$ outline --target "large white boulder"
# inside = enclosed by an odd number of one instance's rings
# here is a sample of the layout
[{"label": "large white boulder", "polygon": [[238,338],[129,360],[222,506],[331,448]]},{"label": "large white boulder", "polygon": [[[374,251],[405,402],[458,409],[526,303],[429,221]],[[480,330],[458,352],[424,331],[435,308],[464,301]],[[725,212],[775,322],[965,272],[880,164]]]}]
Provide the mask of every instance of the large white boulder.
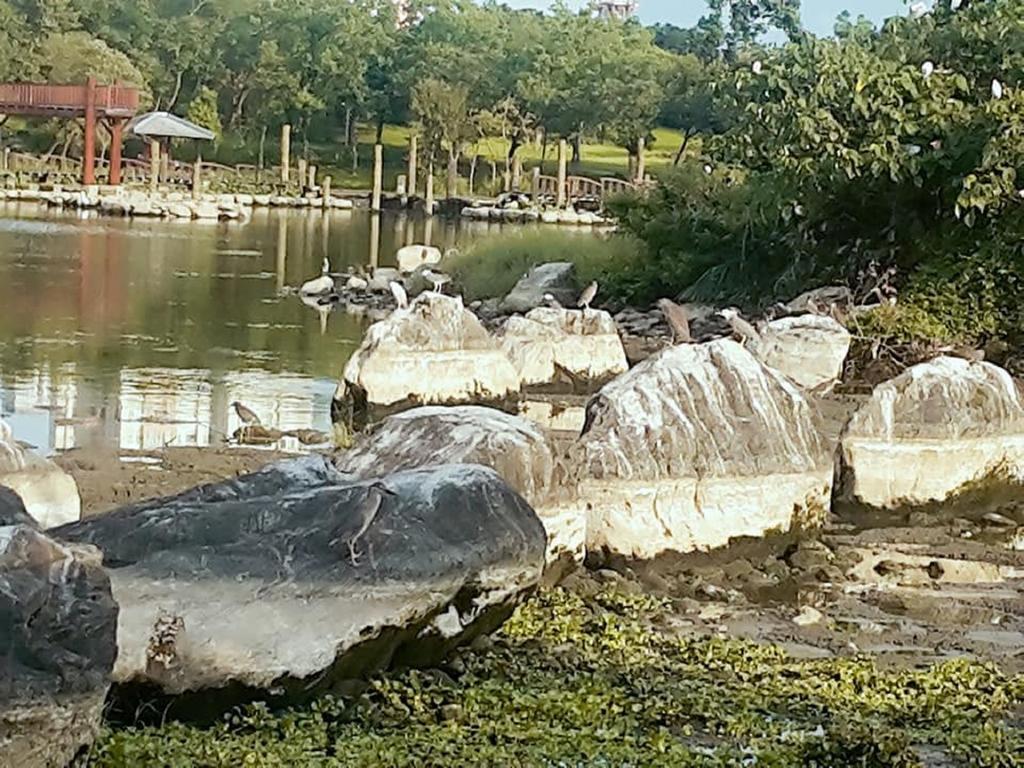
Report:
[{"label": "large white boulder", "polygon": [[687,552],[724,546],[733,538],[820,524],[828,508],[833,470],[832,458],[818,428],[811,408],[795,385],[730,339],[699,345],[682,345],[663,350],[604,387],[588,405],[584,434],[570,450],[569,461],[577,495],[588,510],[587,547],[640,559],[652,558],[665,551]]},{"label": "large white boulder", "polygon": [[502,348],[516,367],[524,386],[552,384],[568,376],[576,384],[602,383],[628,370],[626,355],[614,321],[607,312],[595,310],[585,311],[540,307],[529,312],[525,317],[513,315],[506,323],[501,340]]},{"label": "large white boulder", "polygon": [[396,472],[443,464],[476,464],[492,468],[536,510],[548,535],[547,560],[552,563],[564,557],[579,562],[584,557],[585,517],[576,505],[565,505],[561,487],[557,483],[557,454],[542,428],[527,419],[490,408],[477,406],[426,406],[391,415],[358,440],[352,448],[337,455],[334,462],[338,469],[363,480]]},{"label": "large white boulder", "polygon": [[422,266],[438,264],[442,258],[442,252],[437,247],[422,245],[409,245],[399,249],[396,254],[397,265],[399,270],[403,272],[411,272]]},{"label": "large white boulder", "polygon": [[799,316],[782,318],[769,323],[761,330],[760,339],[754,347],[755,354],[767,365],[781,372],[802,388],[808,390],[823,389],[838,382],[842,374],[843,366],[851,344],[851,333],[831,317],[808,314]]},{"label": "large white boulder", "polygon": [[517,394],[520,388],[519,377],[512,364],[474,314],[465,308],[460,298],[429,292],[420,295],[408,308],[395,310],[390,316],[368,328],[360,347],[347,363],[338,395],[339,400],[350,397],[369,406],[415,405],[499,401]]},{"label": "large white boulder", "polygon": [[81,504],[79,492],[74,479],[53,462],[36,454],[16,442],[8,425],[0,419],[0,486],[7,486],[21,497],[29,514],[43,529],[78,520],[81,514]]},{"label": "large white boulder", "polygon": [[912,367],[895,378],[876,386],[869,400],[854,413],[841,435],[837,503],[877,509],[891,510],[949,501],[964,493],[973,496],[972,507],[982,503],[984,496],[1004,488],[1024,485],[1024,401],[1010,374],[995,365],[949,357],[941,357]]}]

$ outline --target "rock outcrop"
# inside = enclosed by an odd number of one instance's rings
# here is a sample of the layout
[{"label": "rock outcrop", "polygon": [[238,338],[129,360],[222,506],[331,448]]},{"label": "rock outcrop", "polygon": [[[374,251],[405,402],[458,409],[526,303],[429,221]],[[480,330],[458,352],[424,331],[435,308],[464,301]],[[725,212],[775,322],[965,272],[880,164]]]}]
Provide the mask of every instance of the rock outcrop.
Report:
[{"label": "rock outcrop", "polygon": [[336,397],[342,413],[352,410],[356,423],[361,422],[368,409],[406,405],[497,402],[518,394],[520,388],[519,377],[512,364],[474,314],[463,306],[461,299],[429,292],[421,295],[406,309],[399,309],[369,328],[360,347],[348,362]]},{"label": "rock outcrop", "polygon": [[350,449],[336,455],[335,466],[341,471],[365,480],[396,472],[441,464],[476,464],[492,468],[535,509],[548,532],[547,560],[552,563],[563,558],[581,562],[584,554],[585,520],[577,506],[565,504],[557,484],[556,454],[544,432],[534,422],[494,409],[476,406],[441,407],[432,406],[414,409],[390,416],[374,428]]},{"label": "rock outcrop", "polygon": [[941,357],[912,367],[895,378],[876,387],[869,400],[854,413],[841,435],[836,504],[838,509],[867,508],[877,510],[897,510],[952,501],[961,496],[968,499],[973,512],[981,513],[986,501],[998,496],[1001,489],[1015,490],[1024,484],[1024,400],[1008,372],[992,364],[949,357]]},{"label": "rock outcrop", "polygon": [[782,373],[803,389],[821,391],[837,383],[841,377],[845,360],[850,348],[851,338],[849,331],[831,317],[807,314],[771,321],[760,331],[760,338],[753,351],[767,365]]},{"label": "rock outcrop", "polygon": [[396,256],[398,268],[401,272],[411,272],[422,266],[437,265],[441,260],[443,255],[440,249],[436,247],[423,245],[409,245],[398,249]]},{"label": "rock outcrop", "polygon": [[519,597],[538,583],[544,567],[545,533],[536,513],[493,470],[475,465],[445,466],[388,475],[379,484],[354,481],[338,472],[324,456],[312,456],[271,465],[254,474],[126,508],[60,528],[60,537],[101,547],[121,612],[118,627],[118,659],[113,673],[122,707],[134,708],[133,694],[150,701],[157,694],[174,695],[171,713],[211,714],[252,696],[272,701],[295,700],[395,663],[434,663],[456,644],[496,627],[511,611]]},{"label": "rock outcrop", "polygon": [[586,390],[603,383],[628,370],[625,351],[614,321],[608,313],[596,310],[585,311],[540,307],[529,312],[525,317],[513,316],[506,323],[501,340],[502,348],[514,364],[524,386],[567,384],[573,389]]},{"label": "rock outcrop", "polygon": [[550,294],[559,302],[569,307],[575,304],[579,289],[576,277],[575,266],[569,262],[551,262],[536,266],[521,278],[501,303],[500,310],[504,313],[524,313],[542,305],[546,294]]},{"label": "rock outcrop", "polygon": [[832,457],[821,436],[811,408],[795,386],[732,340],[722,340],[702,345],[680,345],[658,353],[603,388],[588,405],[583,437],[569,450],[575,490],[588,511],[587,547],[640,559],[652,558],[663,552],[706,550],[725,545],[733,538],[820,524],[828,507],[832,476]]},{"label": "rock outcrop", "polygon": [[100,553],[91,547],[59,544],[30,525],[0,525],[0,645],[3,649],[0,665],[0,765],[12,768],[62,768],[94,740],[100,729],[103,708],[116,653],[117,606],[112,597],[109,579],[100,565]]},{"label": "rock outcrop", "polygon": [[80,495],[75,480],[53,462],[38,455],[15,440],[8,425],[0,419],[0,485],[7,486],[20,496],[29,514],[44,529],[80,519],[81,511]]}]

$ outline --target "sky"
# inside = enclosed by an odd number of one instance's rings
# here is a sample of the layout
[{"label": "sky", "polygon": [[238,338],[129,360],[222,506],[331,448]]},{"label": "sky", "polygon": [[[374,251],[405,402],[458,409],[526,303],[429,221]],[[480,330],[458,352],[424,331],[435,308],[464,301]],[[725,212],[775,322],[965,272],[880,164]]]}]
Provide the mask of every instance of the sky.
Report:
[{"label": "sky", "polygon": [[[815,33],[826,34],[831,32],[837,16],[845,10],[849,11],[854,18],[862,14],[876,23],[890,16],[907,14],[907,4],[902,0],[802,0],[805,26]],[[705,7],[701,0],[639,0],[641,20],[645,23],[667,22],[689,27],[704,13]],[[527,7],[544,8],[551,5],[550,0],[504,0],[511,7]],[[573,5],[584,5],[583,0],[574,0]]]}]

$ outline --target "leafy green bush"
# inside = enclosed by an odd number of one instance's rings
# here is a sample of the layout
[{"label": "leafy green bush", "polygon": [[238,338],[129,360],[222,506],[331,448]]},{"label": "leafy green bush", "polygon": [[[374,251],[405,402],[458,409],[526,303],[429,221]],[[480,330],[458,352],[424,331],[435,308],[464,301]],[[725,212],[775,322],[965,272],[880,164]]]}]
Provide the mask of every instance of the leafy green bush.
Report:
[{"label": "leafy green bush", "polygon": [[549,228],[513,232],[473,243],[468,249],[447,258],[442,266],[459,284],[468,300],[505,296],[522,276],[538,264],[563,261],[574,263],[581,285],[597,279],[601,284],[601,293],[604,298],[619,297],[619,277],[636,266],[643,250],[642,244],[631,238],[617,235],[594,236],[590,233]]},{"label": "leafy green bush", "polygon": [[1015,766],[1024,752],[1024,731],[1012,715],[1024,702],[1024,677],[1008,678],[990,665],[959,659],[924,669],[880,668],[864,657],[799,662],[775,647],[718,638],[681,637],[661,630],[668,604],[650,596],[605,592],[589,600],[560,589],[542,593],[521,607],[488,649],[463,653],[443,670],[413,671],[377,677],[363,696],[350,704],[327,697],[305,707],[274,713],[257,704],[207,730],[174,723],[158,728],[107,730],[91,758],[93,768],[134,768],[138,766],[361,766],[742,766],[918,766],[914,745],[936,745],[971,766]]}]

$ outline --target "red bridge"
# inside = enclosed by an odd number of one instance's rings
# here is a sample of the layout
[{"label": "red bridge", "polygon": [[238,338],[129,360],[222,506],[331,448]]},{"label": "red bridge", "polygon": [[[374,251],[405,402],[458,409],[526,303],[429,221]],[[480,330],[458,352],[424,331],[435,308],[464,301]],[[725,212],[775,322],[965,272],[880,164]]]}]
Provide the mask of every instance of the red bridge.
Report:
[{"label": "red bridge", "polygon": [[104,119],[111,135],[109,184],[116,185],[120,183],[121,171],[121,154],[124,123],[136,113],[139,105],[139,91],[132,86],[112,85],[98,85],[92,77],[84,85],[62,85],[23,83],[0,84],[0,114],[13,114],[47,118],[84,119],[83,184],[95,184],[95,135],[97,122]]}]

